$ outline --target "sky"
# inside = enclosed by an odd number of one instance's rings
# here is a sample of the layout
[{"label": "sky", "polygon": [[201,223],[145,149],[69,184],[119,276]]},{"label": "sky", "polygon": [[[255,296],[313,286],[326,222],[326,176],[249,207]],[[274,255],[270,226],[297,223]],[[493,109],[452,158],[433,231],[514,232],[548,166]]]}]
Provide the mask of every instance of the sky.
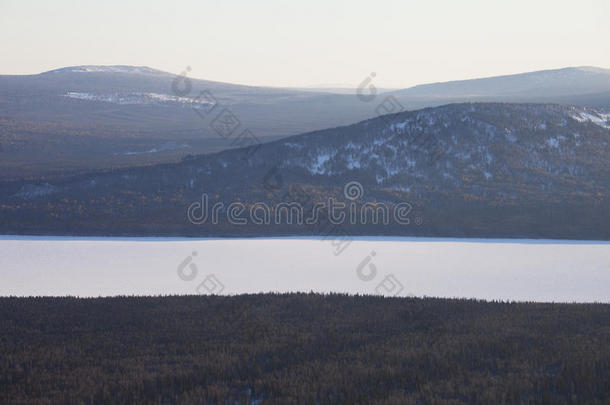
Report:
[{"label": "sky", "polygon": [[449,1],[431,0],[362,1],[318,0],[295,1],[277,0],[160,1],[156,0],[56,0],[52,1],[0,0],[0,74],[33,74],[61,67],[77,65],[129,65],[146,66],[178,74],[190,66],[192,77],[211,80],[262,86],[357,86],[373,72],[377,87],[408,87],[416,84],[481,77],[571,66],[594,66],[610,68],[610,0],[514,0],[510,1],[474,0]]}]

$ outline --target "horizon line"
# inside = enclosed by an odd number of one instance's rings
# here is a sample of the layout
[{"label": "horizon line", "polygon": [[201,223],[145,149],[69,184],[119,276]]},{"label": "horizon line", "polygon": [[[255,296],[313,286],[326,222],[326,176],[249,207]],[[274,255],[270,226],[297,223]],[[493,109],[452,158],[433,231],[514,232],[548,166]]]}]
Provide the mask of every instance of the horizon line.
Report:
[{"label": "horizon line", "polygon": [[[531,70],[487,76],[482,76],[442,81],[433,81],[416,84],[410,86],[398,85],[379,85],[377,90],[388,91],[405,90],[423,86],[452,83],[501,78],[539,73],[554,72],[565,70],[582,70],[589,69],[610,74],[610,68],[590,65],[578,65],[576,66],[567,66],[535,70]],[[356,90],[359,84],[351,85],[346,83],[334,85],[333,84],[301,85],[277,85],[251,84],[229,81],[207,79],[196,77],[190,77],[191,80],[197,80],[209,82],[227,84],[247,87],[262,88],[289,89],[305,91],[315,91],[332,93],[332,89],[347,90]],[[151,67],[147,65],[103,64],[85,64],[83,65],[72,65],[64,66],[42,71],[37,73],[22,73],[18,74],[0,73],[0,77],[5,76],[37,76],[65,70],[90,67],[94,68],[136,68],[145,69],[172,76],[179,76],[185,72],[175,73]],[[73,72],[76,73],[104,73],[102,72]],[[187,69],[191,72],[190,65]]]}]

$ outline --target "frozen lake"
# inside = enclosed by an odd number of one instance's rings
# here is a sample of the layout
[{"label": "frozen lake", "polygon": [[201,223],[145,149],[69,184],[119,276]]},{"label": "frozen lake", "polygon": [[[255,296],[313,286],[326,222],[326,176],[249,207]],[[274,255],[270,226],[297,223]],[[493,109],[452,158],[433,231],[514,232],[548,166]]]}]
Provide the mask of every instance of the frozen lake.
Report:
[{"label": "frozen lake", "polygon": [[351,240],[337,240],[318,238],[205,239],[167,238],[108,238],[0,236],[0,296],[65,295],[87,296],[219,293],[224,294],[301,291],[452,297],[472,297],[488,299],[572,302],[610,302],[610,242],[526,240],[452,239],[364,237]]}]

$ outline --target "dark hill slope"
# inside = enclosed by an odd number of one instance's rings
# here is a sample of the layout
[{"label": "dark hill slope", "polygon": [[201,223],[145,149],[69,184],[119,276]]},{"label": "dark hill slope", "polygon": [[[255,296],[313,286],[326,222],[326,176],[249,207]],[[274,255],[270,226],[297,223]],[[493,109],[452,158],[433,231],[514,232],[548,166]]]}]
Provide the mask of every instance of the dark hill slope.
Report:
[{"label": "dark hill slope", "polygon": [[223,202],[222,217],[230,203],[239,201],[247,210],[258,201],[272,206],[283,200],[304,203],[327,201],[331,197],[346,202],[342,186],[351,181],[358,181],[365,190],[356,203],[376,202],[392,206],[407,201],[412,207],[410,225],[350,224],[346,227],[351,233],[454,236],[538,237],[600,239],[609,239],[610,151],[610,115],[599,110],[556,105],[522,104],[458,104],[380,117],[353,125],[309,133],[254,147],[188,158],[180,163],[89,174],[57,181],[15,182],[2,185],[1,232],[132,234],[236,235],[301,234],[320,233],[319,227],[283,224],[234,226],[226,223],[193,225],[186,218],[187,207],[207,193],[210,203]]}]

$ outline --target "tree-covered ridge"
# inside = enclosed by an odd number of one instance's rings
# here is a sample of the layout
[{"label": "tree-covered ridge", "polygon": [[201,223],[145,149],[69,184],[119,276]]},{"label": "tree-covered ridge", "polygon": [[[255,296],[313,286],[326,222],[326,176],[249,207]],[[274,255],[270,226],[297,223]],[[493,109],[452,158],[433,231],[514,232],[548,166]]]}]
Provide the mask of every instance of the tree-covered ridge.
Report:
[{"label": "tree-covered ridge", "polygon": [[75,403],[84,404],[170,403],[309,404],[606,404],[610,398],[610,306],[606,304],[556,304],[489,302],[470,300],[305,294],[261,294],[235,296],[125,297],[90,299],[66,298],[0,298],[0,402],[14,404]]},{"label": "tree-covered ridge", "polygon": [[[230,204],[236,204],[242,212],[249,213],[260,203],[270,206],[272,211],[281,202],[297,202],[304,206],[336,200],[345,203],[344,186],[355,181],[363,186],[363,194],[353,202],[359,205],[381,203],[390,206],[409,204],[409,225],[393,223],[378,225],[361,221],[342,225],[348,234],[473,237],[534,238],[609,240],[610,236],[610,166],[610,114],[592,109],[557,105],[480,103],[476,104],[459,104],[387,115],[348,126],[313,132],[243,149],[233,149],[214,154],[187,157],[181,163],[111,170],[66,177],[0,183],[0,232],[11,234],[238,236],[299,235],[320,235],[320,221],[312,226],[287,223],[256,224],[251,221],[237,225],[228,219]],[[209,207],[219,205],[218,220],[195,224],[187,219],[187,209],[202,201],[204,194],[209,200]]]}]

